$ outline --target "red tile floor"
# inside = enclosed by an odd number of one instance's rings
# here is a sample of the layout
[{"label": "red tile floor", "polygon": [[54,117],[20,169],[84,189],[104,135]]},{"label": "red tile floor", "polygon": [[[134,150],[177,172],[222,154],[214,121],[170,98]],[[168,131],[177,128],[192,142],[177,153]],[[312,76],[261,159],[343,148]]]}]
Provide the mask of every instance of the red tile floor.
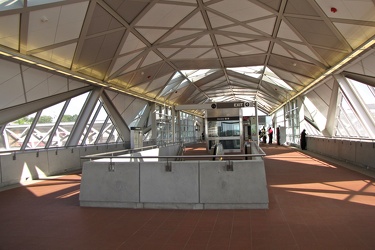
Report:
[{"label": "red tile floor", "polygon": [[269,145],[261,145],[267,154],[265,161],[270,201],[268,210],[157,210],[98,208],[85,208],[79,206],[80,174],[72,174],[53,179],[48,179],[29,185],[0,191],[0,250],[16,249],[164,249],[318,249],[375,249],[375,179],[333,163],[321,160],[306,152],[283,146]]}]

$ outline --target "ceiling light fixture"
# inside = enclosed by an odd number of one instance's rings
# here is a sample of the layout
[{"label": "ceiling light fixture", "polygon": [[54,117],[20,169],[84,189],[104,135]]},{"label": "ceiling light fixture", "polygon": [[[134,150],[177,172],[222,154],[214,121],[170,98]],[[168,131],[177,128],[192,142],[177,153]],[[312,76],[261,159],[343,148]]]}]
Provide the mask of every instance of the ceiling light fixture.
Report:
[{"label": "ceiling light fixture", "polygon": [[13,56],[14,59],[25,62],[30,64],[34,64],[36,63],[30,60],[19,57]]}]

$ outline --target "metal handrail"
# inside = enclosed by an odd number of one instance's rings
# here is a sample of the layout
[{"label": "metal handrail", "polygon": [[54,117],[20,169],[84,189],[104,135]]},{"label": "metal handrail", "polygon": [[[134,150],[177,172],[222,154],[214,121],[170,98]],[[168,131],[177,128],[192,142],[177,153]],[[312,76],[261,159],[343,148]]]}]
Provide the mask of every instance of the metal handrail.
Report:
[{"label": "metal handrail", "polygon": [[[152,156],[130,155],[115,155],[113,154],[125,153],[127,152],[131,154],[133,153],[137,153],[143,150],[148,149],[158,148],[158,146],[156,145],[147,146],[133,149],[129,149],[110,152],[89,155],[79,157],[82,159],[87,159],[91,161],[97,159],[109,158],[111,162],[114,159],[167,159],[167,161],[170,159],[197,159],[208,158],[206,159],[213,158],[225,159],[236,158],[243,158],[247,159],[249,157],[262,157],[267,155],[265,153],[258,144],[254,142],[249,143],[255,145],[259,153],[253,154],[236,154],[232,155],[228,154],[224,155],[186,155],[164,156]],[[182,144],[177,142],[171,144]]]},{"label": "metal handrail", "polygon": [[[104,156],[109,155],[113,157],[116,156],[113,154],[128,153],[126,152],[132,153],[136,153],[133,151],[137,151],[137,152],[141,150],[150,149],[158,148],[158,146],[156,145],[149,145],[151,146],[147,146],[131,149],[126,149],[115,151],[101,153],[89,155],[81,157],[81,158],[86,159],[83,157],[95,156],[93,157],[100,156]],[[104,157],[99,157],[102,158]],[[132,151],[134,152],[131,152]]]},{"label": "metal handrail", "polygon": [[105,157],[94,155],[92,155],[82,156],[81,159],[90,159],[88,160],[99,159],[107,158],[114,159],[112,158],[119,159],[123,159],[121,158],[128,159],[133,159],[131,158],[140,159],[148,159],[146,158],[153,159],[155,158],[160,159],[164,159],[162,158],[169,159],[179,158],[186,159],[193,159],[198,158],[196,159],[207,158],[214,158],[212,157],[219,158],[229,158],[250,157],[259,157],[266,156],[266,154],[265,153],[261,153],[259,154],[245,154],[225,155],[195,155],[175,156],[113,156]]},{"label": "metal handrail", "polygon": [[371,138],[353,137],[335,137],[327,136],[315,135],[311,135],[307,134],[306,137],[322,139],[326,139],[342,141],[362,141],[375,142],[375,138]]}]

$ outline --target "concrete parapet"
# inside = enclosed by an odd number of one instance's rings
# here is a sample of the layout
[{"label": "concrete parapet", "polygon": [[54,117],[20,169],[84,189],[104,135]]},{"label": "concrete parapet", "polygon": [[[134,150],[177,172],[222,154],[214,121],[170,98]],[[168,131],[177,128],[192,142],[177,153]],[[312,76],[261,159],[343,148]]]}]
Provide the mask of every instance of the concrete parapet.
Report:
[{"label": "concrete parapet", "polygon": [[357,166],[375,170],[375,163],[374,159],[375,151],[375,141],[369,140],[358,141],[346,139],[329,138],[311,137],[307,137],[307,150],[345,162],[347,162]]},{"label": "concrete parapet", "polygon": [[0,187],[4,187],[20,183],[25,184],[29,183],[31,181],[50,176],[64,174],[68,172],[78,171],[81,170],[82,165],[86,160],[81,159],[82,156],[90,154],[95,154],[117,150],[122,150],[125,148],[124,144],[113,144],[109,145],[92,145],[70,148],[57,148],[34,150],[7,152],[0,153]]},{"label": "concrete parapet", "polygon": [[[156,208],[189,209],[268,209],[268,193],[263,160],[233,161],[199,161],[177,162],[144,162],[140,161],[136,163],[122,162],[118,158],[111,170],[108,162],[85,162],[83,168],[80,201],[81,206],[100,207]],[[132,169],[125,172],[126,167]],[[136,169],[138,167],[138,177]],[[135,198],[139,194],[138,200]]]}]

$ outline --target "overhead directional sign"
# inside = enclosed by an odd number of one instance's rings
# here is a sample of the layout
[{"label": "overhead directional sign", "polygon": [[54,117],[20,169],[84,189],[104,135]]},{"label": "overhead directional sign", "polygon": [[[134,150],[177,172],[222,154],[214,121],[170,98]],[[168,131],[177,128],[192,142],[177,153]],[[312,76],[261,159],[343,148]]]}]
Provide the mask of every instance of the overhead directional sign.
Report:
[{"label": "overhead directional sign", "polygon": [[179,105],[175,107],[175,110],[184,110],[203,109],[217,109],[234,108],[253,107],[253,103],[251,102],[218,102],[216,103],[194,104]]},{"label": "overhead directional sign", "polygon": [[218,109],[227,108],[240,108],[245,107],[244,104],[244,102],[224,102],[220,103],[216,103]]}]

